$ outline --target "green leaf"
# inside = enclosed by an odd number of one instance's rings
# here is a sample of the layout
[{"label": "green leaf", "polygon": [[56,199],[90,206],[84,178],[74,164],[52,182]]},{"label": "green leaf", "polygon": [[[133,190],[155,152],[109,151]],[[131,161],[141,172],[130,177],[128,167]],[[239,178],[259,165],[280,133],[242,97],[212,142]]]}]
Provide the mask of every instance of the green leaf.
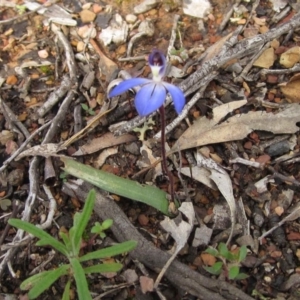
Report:
[{"label": "green leaf", "polygon": [[214,248],[210,247],[208,248],[203,252],[213,255],[215,257],[217,257],[219,254],[218,250]]},{"label": "green leaf", "polygon": [[91,116],[92,114],[92,116],[96,114],[94,110],[93,112],[93,109],[89,109],[88,111]]},{"label": "green leaf", "polygon": [[65,246],[57,240],[55,239],[46,232],[43,230],[28,222],[17,219],[9,219],[8,222],[11,225],[15,227],[23,230],[31,234],[40,239],[41,239],[43,245],[46,245],[43,243],[47,242],[47,245],[51,246],[61,253],[66,256],[68,255],[68,252]]},{"label": "green leaf", "polygon": [[66,158],[65,157],[60,159],[65,163],[65,167],[63,170],[76,177],[84,180],[106,191],[137,201],[144,203],[155,208],[161,212],[166,215],[170,215],[168,208],[169,206],[169,201],[167,199],[167,193],[161,190],[154,186],[142,185],[135,181],[128,179],[122,178],[110,173],[100,170],[95,169],[91,167],[77,162],[72,159]]},{"label": "green leaf", "polygon": [[113,224],[113,220],[111,219],[107,219],[103,221],[102,226],[103,230],[106,230],[110,228]]},{"label": "green leaf", "polygon": [[95,222],[94,226],[91,228],[91,233],[95,233],[99,234],[103,230],[101,224],[99,222]]},{"label": "green leaf", "polygon": [[59,235],[63,241],[68,251],[70,252],[72,251],[71,242],[69,236],[65,233],[61,231],[60,230]]},{"label": "green leaf", "polygon": [[73,273],[75,280],[77,289],[78,297],[81,300],[92,300],[91,294],[90,294],[87,281],[85,275],[84,271],[78,259],[76,258],[70,258],[70,262],[73,269]]},{"label": "green leaf", "polygon": [[67,274],[70,266],[68,265],[63,265],[57,269],[49,271],[46,271],[39,274],[33,276],[27,279],[23,282],[22,283],[20,287],[22,290],[26,290],[30,289],[29,293],[28,294],[29,299],[34,299],[36,298],[42,293],[46,290],[60,277]]},{"label": "green leaf", "polygon": [[242,273],[238,274],[235,278],[235,280],[240,280],[245,279],[249,277],[248,275],[244,273]]},{"label": "green leaf", "polygon": [[210,273],[214,275],[218,275],[220,274],[222,270],[223,264],[222,262],[217,262],[211,267],[204,266],[204,269]]},{"label": "green leaf", "polygon": [[69,232],[74,254],[76,257],[79,253],[81,244],[81,239],[85,229],[90,219],[93,209],[95,201],[95,197],[96,193],[94,189],[92,189],[89,193],[85,202],[85,204],[82,213],[76,215],[74,221],[74,225],[70,230]]},{"label": "green leaf", "polygon": [[220,243],[218,246],[219,253],[222,257],[227,258],[229,251],[226,244],[224,243]]},{"label": "green leaf", "polygon": [[234,266],[230,267],[228,275],[228,278],[232,280],[236,278],[239,273],[240,268],[238,267],[240,266]]},{"label": "green leaf", "polygon": [[89,109],[87,104],[83,103],[82,102],[81,106],[83,110],[88,111],[88,109]]},{"label": "green leaf", "polygon": [[70,288],[71,282],[72,281],[68,280],[67,284],[66,284],[62,298],[62,300],[70,300]]},{"label": "green leaf", "polygon": [[100,264],[89,267],[84,268],[84,270],[85,274],[98,273],[99,273],[118,272],[123,266],[122,264],[118,263],[103,263],[105,264]]},{"label": "green leaf", "polygon": [[247,248],[244,244],[240,249],[238,255],[238,262],[241,262],[246,258],[247,254]]},{"label": "green leaf", "polygon": [[132,250],[137,246],[137,242],[135,241],[127,241],[120,244],[115,245],[96,251],[87,254],[79,258],[80,262],[86,261],[88,260],[106,258],[121,254]]}]

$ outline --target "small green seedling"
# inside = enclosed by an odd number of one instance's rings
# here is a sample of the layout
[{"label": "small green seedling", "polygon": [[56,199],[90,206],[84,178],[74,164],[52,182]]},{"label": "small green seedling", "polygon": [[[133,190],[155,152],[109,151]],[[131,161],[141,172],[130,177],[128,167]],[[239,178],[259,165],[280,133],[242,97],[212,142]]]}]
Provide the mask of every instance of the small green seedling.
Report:
[{"label": "small green seedling", "polygon": [[[99,250],[88,253],[80,256],[80,252],[82,243],[82,238],[91,216],[95,201],[95,191],[91,190],[88,195],[82,213],[77,212],[74,217],[74,224],[68,233],[60,232],[63,243],[59,241],[40,228],[28,222],[17,219],[11,219],[7,222],[13,226],[23,230],[38,238],[37,246],[50,246],[68,258],[69,264],[63,264],[54,269],[42,272],[38,274],[34,275],[22,282],[20,288],[23,290],[29,290],[28,295],[28,299],[35,299],[46,290],[57,280],[62,276],[67,275],[69,278],[65,287],[62,299],[65,300],[70,299],[70,288],[72,279],[74,277],[79,300],[92,300],[88,285],[86,274],[97,273],[117,272],[122,268],[122,264],[118,263],[96,263],[100,260],[131,251],[136,247],[137,241],[129,241]],[[102,223],[100,232],[111,226],[111,220]],[[97,260],[88,267],[82,266],[84,261]]]},{"label": "small green seedling", "polygon": [[99,222],[95,222],[95,225],[92,227],[91,232],[91,233],[98,234],[102,239],[106,237],[106,234],[103,232],[108,229],[112,226],[113,222],[114,221],[110,219],[106,219],[101,225]]},{"label": "small green seedling", "polygon": [[220,243],[217,249],[211,247],[205,250],[205,252],[210,254],[220,260],[210,267],[205,265],[204,269],[210,273],[214,275],[219,275],[223,272],[229,280],[239,280],[244,279],[248,277],[248,275],[244,273],[240,273],[240,263],[246,258],[247,254],[247,250],[246,246],[242,246],[237,253],[233,253],[229,251],[226,244]]},{"label": "small green seedling", "polygon": [[26,10],[26,6],[24,5],[16,5],[15,7],[18,12],[19,16],[20,15],[24,14]]},{"label": "small green seedling", "polygon": [[93,112],[93,109],[89,107],[87,107],[89,106],[83,103],[81,105],[82,109],[88,113],[90,115],[95,115],[96,114],[94,110]]}]

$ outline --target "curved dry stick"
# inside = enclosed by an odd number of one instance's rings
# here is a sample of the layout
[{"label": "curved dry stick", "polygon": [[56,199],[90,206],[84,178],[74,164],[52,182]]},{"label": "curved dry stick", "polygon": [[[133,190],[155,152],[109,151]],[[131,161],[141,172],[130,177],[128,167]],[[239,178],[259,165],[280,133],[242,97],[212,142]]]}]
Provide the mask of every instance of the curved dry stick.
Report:
[{"label": "curved dry stick", "polygon": [[[98,215],[102,220],[109,219],[113,219],[114,223],[111,229],[118,241],[121,242],[129,240],[134,240],[138,241],[138,245],[136,249],[130,252],[130,256],[158,273],[163,267],[170,257],[169,254],[157,248],[150,242],[144,238],[130,222],[124,213],[115,202],[111,200],[99,191],[97,191],[96,201],[94,209]],[[191,294],[196,296],[200,299],[211,300],[233,300],[255,300],[247,295],[239,289],[224,281],[214,280],[206,277],[191,269],[187,266],[175,260],[166,272],[165,276],[173,285],[181,288]],[[64,183],[62,191],[70,196],[79,198],[80,201],[84,201],[89,191],[92,187],[81,180],[74,182],[68,182]]]}]

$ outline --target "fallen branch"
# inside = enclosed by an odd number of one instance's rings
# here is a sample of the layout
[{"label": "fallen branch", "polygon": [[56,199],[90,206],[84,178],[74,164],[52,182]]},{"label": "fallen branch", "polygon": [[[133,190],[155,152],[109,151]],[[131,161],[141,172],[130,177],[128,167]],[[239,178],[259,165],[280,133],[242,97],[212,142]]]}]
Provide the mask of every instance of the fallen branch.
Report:
[{"label": "fallen branch", "polygon": [[[117,204],[112,201],[103,194],[98,191],[94,208],[96,212],[101,219],[113,219],[114,223],[111,229],[118,241],[122,242],[130,239],[138,241],[138,245],[136,249],[130,253],[131,258],[137,260],[158,273],[170,258],[169,254],[157,248],[150,242],[144,238],[130,222],[124,213]],[[181,288],[191,294],[196,296],[200,299],[211,300],[230,300],[234,299],[239,300],[253,300],[253,298],[247,295],[239,289],[231,285],[224,281],[214,280],[206,277],[191,269],[187,266],[175,260],[166,272],[165,276],[173,285]],[[68,182],[64,183],[62,191],[70,196],[79,198],[80,201],[84,201],[91,186],[78,179],[76,182]]]}]

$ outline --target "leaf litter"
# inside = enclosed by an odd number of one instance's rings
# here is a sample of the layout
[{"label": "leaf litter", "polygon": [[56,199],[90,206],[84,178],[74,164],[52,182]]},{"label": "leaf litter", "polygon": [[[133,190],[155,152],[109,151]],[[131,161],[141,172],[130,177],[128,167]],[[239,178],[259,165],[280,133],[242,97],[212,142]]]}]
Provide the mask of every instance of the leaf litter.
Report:
[{"label": "leaf litter", "polygon": [[[142,168],[153,168],[157,160],[157,145],[149,147],[146,140],[159,130],[159,123],[147,129],[147,134],[138,141],[135,133],[126,134],[118,138],[106,131],[105,125],[122,121],[125,126],[133,120],[134,109],[130,106],[130,93],[119,101],[113,112],[105,109],[105,85],[114,77],[119,66],[143,77],[149,76],[144,57],[155,47],[162,49],[171,49],[180,59],[176,61],[170,60],[173,77],[186,78],[194,73],[199,74],[202,68],[215,76],[206,82],[206,77],[200,78],[205,88],[194,94],[181,85],[187,94],[189,115],[183,116],[180,124],[175,122],[176,132],[168,137],[168,142],[174,151],[182,150],[183,166],[177,170],[184,174],[190,191],[211,195],[220,192],[227,203],[217,203],[208,196],[200,199],[203,203],[193,203],[196,213],[183,208],[182,220],[178,223],[170,225],[174,220],[169,218],[167,229],[175,241],[175,254],[182,245],[189,246],[189,237],[196,225],[192,246],[197,247],[196,259],[192,262],[193,247],[188,250],[190,268],[201,268],[201,256],[205,247],[224,240],[223,234],[232,235],[237,208],[238,223],[242,225],[241,236],[229,244],[234,248],[236,243],[249,245],[256,255],[255,260],[263,260],[264,255],[277,272],[269,273],[265,264],[248,269],[255,283],[253,289],[262,295],[274,295],[273,286],[284,268],[282,261],[289,261],[274,238],[283,223],[292,250],[296,248],[292,239],[297,238],[297,217],[299,213],[297,202],[297,192],[283,201],[284,189],[297,186],[298,128],[299,117],[297,76],[290,78],[289,74],[299,72],[298,46],[290,39],[285,41],[280,37],[290,32],[294,35],[298,26],[292,21],[287,31],[280,31],[285,25],[275,24],[285,17],[287,22],[292,18],[294,6],[286,1],[271,1],[274,10],[282,13],[280,18],[274,14],[271,25],[269,16],[261,15],[262,6],[258,3],[252,6],[252,13],[247,10],[253,4],[235,4],[232,21],[224,39],[213,30],[227,17],[220,8],[224,3],[218,3],[204,21],[191,22],[188,14],[172,25],[173,12],[183,14],[180,4],[155,1],[140,1],[146,9],[133,16],[134,22],[124,22],[130,19],[124,12],[132,14],[137,7],[133,1],[125,1],[114,10],[107,5],[96,8],[97,3],[86,3],[75,10],[63,1],[65,5],[56,4],[51,9],[38,4],[38,16],[32,11],[35,26],[26,29],[23,37],[14,37],[16,25],[11,22],[2,36],[1,52],[7,74],[2,68],[0,82],[3,101],[10,104],[17,117],[5,116],[5,120],[11,127],[3,127],[1,138],[3,156],[11,155],[21,143],[23,133],[30,148],[21,154],[19,162],[5,163],[3,170],[8,167],[13,189],[13,197],[24,198],[24,216],[33,220],[43,219],[48,206],[36,204],[36,187],[42,183],[33,177],[44,172],[35,169],[36,160],[26,156],[39,156],[52,157],[56,164],[61,140],[67,148],[68,155],[77,155],[88,164],[96,162],[98,169],[103,162],[117,168],[123,177],[130,176]],[[110,112],[104,119],[73,133],[73,119],[71,111],[65,110],[64,120],[53,135],[40,146],[45,131],[29,141],[29,134],[16,126],[25,123],[31,133],[47,119],[56,122],[54,117],[69,95],[74,99],[70,109],[86,100],[88,104],[92,103],[98,117]],[[157,242],[155,247],[165,246],[155,226],[157,220],[152,211],[142,208],[142,213],[151,222],[136,224],[140,207],[127,204],[127,200],[121,199],[121,204],[133,224],[139,226]],[[120,39],[106,47],[96,43],[101,31],[96,25],[101,23],[101,29],[111,26],[117,12],[120,17]],[[254,52],[244,52],[244,56],[232,55],[225,65],[217,60],[236,51],[228,45],[259,40],[261,33],[265,39],[264,45],[258,43]],[[211,211],[232,221],[231,228],[225,230],[225,224],[215,230],[209,223]],[[162,190],[167,189],[159,167],[152,178],[139,176],[139,180],[158,186]],[[226,282],[226,290],[238,287],[232,295],[242,300],[252,298],[246,294],[238,295],[250,283]],[[61,196],[61,185],[56,182],[52,187],[61,213],[65,213],[65,196]],[[296,141],[287,147],[275,142],[274,135],[293,134]],[[36,115],[36,107],[43,107],[51,92],[57,103],[44,114]],[[152,276],[142,271],[150,286],[140,279],[143,292],[155,290]],[[211,151],[210,158],[199,157],[197,148],[207,144]],[[186,161],[191,148],[201,162],[196,167]],[[297,282],[292,274],[281,291],[290,291]],[[84,90],[77,88],[87,73],[94,75]],[[127,143],[134,143],[139,150],[134,155],[124,150]],[[266,87],[260,102],[256,101],[254,94],[262,84]],[[185,291],[194,291],[204,283],[198,283],[198,287],[184,285],[183,278],[179,285]],[[16,186],[17,173],[28,173],[25,184],[21,185],[19,180]],[[72,27],[52,30],[47,21]],[[173,25],[177,40],[168,45],[170,29]],[[169,284],[159,285],[157,280],[156,291],[160,297]],[[218,294],[206,284],[205,289],[211,299]],[[139,24],[150,20],[149,35]],[[2,189],[4,199],[11,199],[11,191]],[[233,31],[237,23],[245,25],[244,31]],[[225,100],[221,91],[226,90],[229,103],[218,105]],[[265,145],[274,146],[277,154],[273,156]],[[212,99],[209,93],[202,94],[208,87],[216,93]],[[59,65],[59,60],[66,57],[67,68]],[[198,216],[199,211],[209,222],[204,224]],[[243,204],[245,213],[241,221],[239,208]],[[241,94],[248,100],[231,101]],[[81,26],[81,22],[94,20],[94,24]],[[48,34],[52,35],[49,41],[56,43],[55,47],[44,38]],[[119,40],[130,41],[126,49],[126,44],[117,45]],[[74,52],[76,59],[71,64],[69,54]],[[212,107],[212,118],[203,107]],[[121,108],[126,112],[110,119]],[[229,156],[228,145],[237,147]],[[10,16],[8,9],[1,12],[5,18]],[[267,152],[270,156],[263,162],[259,161]],[[3,5],[14,8],[11,2],[3,1]],[[61,171],[55,166],[53,179]],[[154,256],[153,269],[160,269],[161,265],[157,266]],[[212,44],[214,50],[201,53]],[[176,182],[178,194],[182,194],[180,185]],[[285,274],[290,274],[294,268],[289,266]],[[262,50],[257,61],[253,55]],[[173,115],[168,113],[168,122],[172,122]],[[257,236],[261,236],[261,245],[257,245]],[[263,280],[258,280],[257,274],[264,274]],[[200,87],[193,80],[194,91]],[[185,256],[179,253],[179,260],[184,261]],[[77,93],[83,93],[83,100],[77,97]],[[176,180],[176,169],[170,165]],[[190,222],[196,216],[199,224]],[[3,182],[9,177],[3,172]],[[24,196],[24,190],[28,191],[28,200]],[[252,226],[247,228],[247,216]],[[260,74],[265,78],[264,83],[259,79]],[[198,103],[191,101],[195,94]],[[70,42],[71,48],[62,46]],[[76,94],[69,91],[71,85]],[[294,104],[286,105],[286,99]],[[75,209],[81,209],[78,201]],[[24,91],[18,98],[19,89]],[[77,199],[72,195],[72,204]],[[19,66],[15,71],[9,68]],[[0,273],[4,270],[1,262]],[[222,148],[227,141],[226,150]],[[63,42],[62,36],[68,37]],[[237,36],[240,42],[234,41]]]}]

